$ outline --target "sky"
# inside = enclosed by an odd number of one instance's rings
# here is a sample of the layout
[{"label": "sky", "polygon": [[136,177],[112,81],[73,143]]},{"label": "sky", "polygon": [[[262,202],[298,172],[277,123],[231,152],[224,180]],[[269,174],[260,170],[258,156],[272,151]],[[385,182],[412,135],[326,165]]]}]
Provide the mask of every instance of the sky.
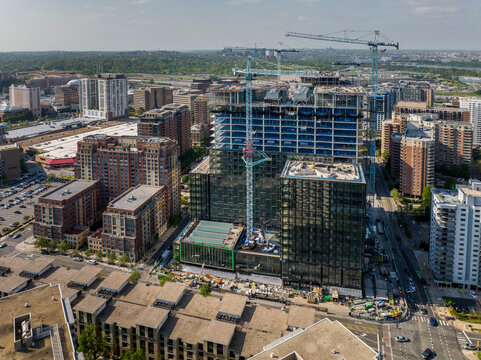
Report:
[{"label": "sky", "polygon": [[399,42],[402,49],[428,49],[481,50],[481,0],[222,0],[0,0],[0,11],[3,31],[0,41],[0,52],[7,51],[76,50],[189,50],[220,49],[226,46],[248,46],[277,47],[280,41],[287,46],[299,48],[324,48],[328,46],[336,48],[360,48],[356,46],[285,37],[285,31],[325,34],[346,30],[371,30],[378,29],[390,39]]}]

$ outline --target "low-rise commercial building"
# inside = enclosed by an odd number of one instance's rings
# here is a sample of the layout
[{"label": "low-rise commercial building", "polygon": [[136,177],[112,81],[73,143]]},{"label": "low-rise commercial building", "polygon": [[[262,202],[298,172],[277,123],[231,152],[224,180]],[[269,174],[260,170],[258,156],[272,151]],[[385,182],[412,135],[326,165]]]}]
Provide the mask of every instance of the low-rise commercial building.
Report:
[{"label": "low-rise commercial building", "polygon": [[455,191],[435,189],[431,190],[432,195],[431,212],[429,258],[429,263],[436,282],[444,284],[451,284],[476,289],[481,287],[480,259],[481,255],[481,182],[477,180],[470,180],[468,185],[458,185]]},{"label": "low-rise commercial building", "polygon": [[393,111],[399,113],[429,113],[438,115],[440,120],[455,121],[459,121],[470,122],[470,113],[468,110],[464,109],[448,107],[429,106],[424,102],[401,101],[394,105]]},{"label": "low-rise commercial building", "polygon": [[34,213],[35,219],[33,225],[33,233],[35,237],[42,236],[59,241],[65,239],[65,234],[72,231],[77,226],[89,226],[93,224],[98,217],[100,212],[100,183],[97,181],[77,180],[68,183],[49,192],[40,197],[34,207]]},{"label": "low-rise commercial building", "polygon": [[142,257],[153,245],[165,231],[168,225],[168,215],[166,187],[162,187],[143,185],[139,185],[128,190],[112,201],[109,204],[103,214],[102,248],[105,253],[113,253],[120,256],[125,254],[135,261]]}]

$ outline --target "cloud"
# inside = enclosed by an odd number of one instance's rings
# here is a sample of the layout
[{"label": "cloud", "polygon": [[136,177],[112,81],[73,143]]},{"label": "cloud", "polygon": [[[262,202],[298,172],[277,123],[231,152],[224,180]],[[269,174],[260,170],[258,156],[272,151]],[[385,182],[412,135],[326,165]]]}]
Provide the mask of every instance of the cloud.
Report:
[{"label": "cloud", "polygon": [[233,5],[237,5],[250,4],[259,3],[263,0],[235,0],[228,2]]},{"label": "cloud", "polygon": [[103,8],[106,10],[115,10],[118,8],[114,6],[107,6]]},{"label": "cloud", "polygon": [[134,4],[145,4],[150,0],[133,0],[129,3]]},{"label": "cloud", "polygon": [[302,3],[308,5],[312,5],[316,2],[318,1],[316,0],[294,0],[294,2],[298,3]]},{"label": "cloud", "polygon": [[411,13],[417,15],[434,15],[451,14],[456,13],[460,10],[458,8],[454,7],[431,6],[430,6],[417,6],[412,9]]},{"label": "cloud", "polygon": [[306,19],[302,16],[300,16],[296,18],[298,19],[296,20],[300,21],[304,21]]}]

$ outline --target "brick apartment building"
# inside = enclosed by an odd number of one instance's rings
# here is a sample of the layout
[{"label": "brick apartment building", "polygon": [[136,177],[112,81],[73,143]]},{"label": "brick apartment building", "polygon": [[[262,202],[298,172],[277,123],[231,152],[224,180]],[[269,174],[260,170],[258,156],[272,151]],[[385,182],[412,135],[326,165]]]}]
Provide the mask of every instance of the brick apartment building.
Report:
[{"label": "brick apartment building", "polygon": [[186,105],[170,104],[158,109],[151,110],[143,114],[138,125],[138,136],[157,137],[167,137],[176,140],[179,145],[180,154],[184,153],[192,147],[191,130],[190,111]]},{"label": "brick apartment building", "polygon": [[74,104],[79,104],[79,87],[77,86],[61,85],[63,86],[56,86],[54,89],[55,101],[55,105],[62,106],[68,106]]},{"label": "brick apartment building", "polygon": [[404,195],[411,196],[420,197],[424,188],[428,185],[434,185],[435,147],[434,130],[420,126],[408,124],[408,128],[404,134],[395,134],[391,136],[390,150],[391,158],[391,177],[395,179],[399,177],[400,185],[399,189]]},{"label": "brick apartment building", "polygon": [[146,252],[165,231],[168,225],[167,193],[165,187],[161,187],[144,185],[139,185],[128,190],[109,203],[103,215],[102,250],[107,253],[114,253],[118,256],[125,254],[135,261],[142,257]]},{"label": "brick apartment building", "polygon": [[449,107],[437,107],[429,106],[424,102],[419,102],[401,101],[394,105],[393,111],[397,113],[408,113],[412,114],[421,113],[426,113],[437,114],[440,120],[470,122],[470,114],[469,110]]},{"label": "brick apartment building", "polygon": [[391,138],[393,134],[400,134],[402,131],[402,125],[399,121],[391,120],[387,120],[382,123],[381,134],[381,152],[390,152],[391,142]]},{"label": "brick apartment building", "polygon": [[137,89],[133,90],[133,109],[142,109],[147,111],[156,108],[160,108],[165,105],[173,103],[173,89],[166,87],[149,87],[151,88]]},{"label": "brick apartment building", "polygon": [[178,159],[179,151],[176,141],[168,138],[149,138],[130,136],[117,137],[102,135],[91,135],[78,142],[77,161],[75,170],[77,179],[94,180],[100,180],[102,206],[105,207],[112,200],[132,187],[141,184],[166,187],[167,197],[166,201],[169,215],[180,213],[180,163]]},{"label": "brick apartment building", "polygon": [[34,214],[33,233],[35,237],[42,236],[59,241],[63,240],[66,233],[78,226],[83,226],[87,227],[93,224],[100,214],[100,185],[99,181],[76,180],[65,184],[47,193],[40,197],[34,207]]},{"label": "brick apartment building", "polygon": [[20,156],[20,150],[17,146],[13,145],[6,145],[1,147],[0,148],[0,177],[7,179],[13,179],[21,177]]},{"label": "brick apartment building", "polygon": [[464,122],[438,121],[435,125],[436,160],[436,165],[445,165],[449,167],[454,166],[459,166],[463,164],[470,164],[472,159],[473,141],[473,135],[474,129],[471,123]]},{"label": "brick apartment building", "polygon": [[191,84],[191,90],[194,91],[199,91],[203,93],[206,93],[208,88],[211,86],[212,82],[211,80],[207,79],[194,79],[192,83]]}]

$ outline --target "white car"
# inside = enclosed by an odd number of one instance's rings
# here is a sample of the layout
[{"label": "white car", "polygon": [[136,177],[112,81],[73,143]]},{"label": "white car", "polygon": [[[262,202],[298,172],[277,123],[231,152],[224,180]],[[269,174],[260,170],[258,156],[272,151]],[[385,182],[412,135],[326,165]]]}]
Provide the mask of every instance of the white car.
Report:
[{"label": "white car", "polygon": [[407,288],[405,292],[408,294],[416,292],[415,291],[415,289],[411,288],[408,289]]},{"label": "white car", "polygon": [[96,265],[97,263],[97,261],[93,259],[91,259],[86,262],[89,264]]},{"label": "white car", "polygon": [[470,291],[471,296],[475,299],[477,299],[477,293],[476,295],[475,291]]},{"label": "white car", "polygon": [[410,339],[406,337],[402,336],[397,336],[396,339],[397,342],[410,342]]},{"label": "white car", "polygon": [[7,246],[8,245],[4,242],[3,242],[1,243],[0,244],[0,248],[3,248]]}]

